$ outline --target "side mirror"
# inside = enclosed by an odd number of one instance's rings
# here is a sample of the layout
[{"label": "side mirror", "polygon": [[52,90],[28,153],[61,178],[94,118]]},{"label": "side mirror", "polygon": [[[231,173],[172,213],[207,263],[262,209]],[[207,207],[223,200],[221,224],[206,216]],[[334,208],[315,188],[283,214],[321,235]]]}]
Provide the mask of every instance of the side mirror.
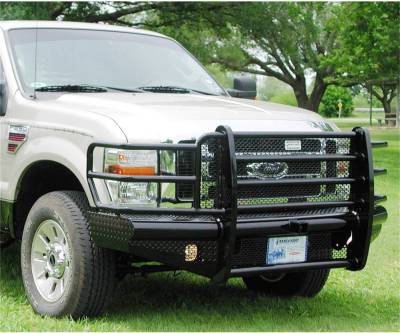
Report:
[{"label": "side mirror", "polygon": [[6,112],[6,104],[7,106],[6,99],[6,85],[5,81],[0,81],[0,116],[4,116]]},{"label": "side mirror", "polygon": [[242,77],[238,78],[234,78],[234,87],[233,89],[229,89],[227,90],[229,94],[233,97],[249,99],[255,99],[257,95],[257,85],[256,80],[253,79],[248,77]]}]

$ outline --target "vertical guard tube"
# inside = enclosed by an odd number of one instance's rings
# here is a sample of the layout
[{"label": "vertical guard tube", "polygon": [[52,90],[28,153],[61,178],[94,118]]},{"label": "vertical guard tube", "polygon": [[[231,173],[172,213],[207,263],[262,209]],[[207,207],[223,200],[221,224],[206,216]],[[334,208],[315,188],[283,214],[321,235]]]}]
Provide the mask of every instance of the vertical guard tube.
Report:
[{"label": "vertical guard tube", "polygon": [[356,134],[352,149],[354,153],[358,154],[359,162],[354,165],[356,165],[353,171],[360,180],[358,183],[355,193],[356,197],[355,199],[358,203],[358,213],[359,219],[358,224],[354,225],[356,229],[353,233],[353,238],[350,249],[354,259],[349,268],[351,270],[359,270],[365,267],[368,255],[371,238],[373,220],[374,204],[374,174],[372,154],[372,149],[369,132],[366,128],[355,127],[353,130]]},{"label": "vertical guard tube", "polygon": [[225,217],[223,223],[224,227],[223,244],[220,249],[222,252],[220,258],[220,269],[214,277],[212,282],[219,283],[223,283],[227,281],[230,276],[231,270],[231,265],[233,254],[235,248],[236,236],[238,205],[237,167],[234,136],[232,129],[227,126],[220,126],[215,130],[225,135],[225,148],[226,150],[225,163],[222,167],[226,168],[225,172],[227,189],[230,194],[230,199],[226,207],[228,212]]}]

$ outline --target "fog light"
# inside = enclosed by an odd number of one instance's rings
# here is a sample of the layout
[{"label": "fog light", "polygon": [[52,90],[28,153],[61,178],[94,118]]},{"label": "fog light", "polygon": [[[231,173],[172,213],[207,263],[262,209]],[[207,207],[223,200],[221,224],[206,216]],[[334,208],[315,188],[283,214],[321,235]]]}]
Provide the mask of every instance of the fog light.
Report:
[{"label": "fog light", "polygon": [[187,262],[191,262],[195,260],[196,260],[198,254],[198,250],[197,245],[193,244],[188,244],[185,248],[185,261]]}]

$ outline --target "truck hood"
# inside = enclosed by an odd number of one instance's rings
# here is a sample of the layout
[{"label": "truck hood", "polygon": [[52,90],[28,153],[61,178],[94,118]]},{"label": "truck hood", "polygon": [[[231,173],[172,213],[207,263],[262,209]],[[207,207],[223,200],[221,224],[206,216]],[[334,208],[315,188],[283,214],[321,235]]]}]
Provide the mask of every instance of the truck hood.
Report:
[{"label": "truck hood", "polygon": [[53,108],[59,106],[100,114],[113,119],[119,126],[130,143],[153,142],[163,142],[167,140],[174,142],[184,139],[195,139],[205,133],[214,131],[220,125],[228,125],[235,131],[330,131],[338,129],[326,122],[316,113],[302,109],[278,104],[227,97],[198,95],[192,94],[120,93],[89,94],[65,94],[42,102],[48,104],[54,104]]}]

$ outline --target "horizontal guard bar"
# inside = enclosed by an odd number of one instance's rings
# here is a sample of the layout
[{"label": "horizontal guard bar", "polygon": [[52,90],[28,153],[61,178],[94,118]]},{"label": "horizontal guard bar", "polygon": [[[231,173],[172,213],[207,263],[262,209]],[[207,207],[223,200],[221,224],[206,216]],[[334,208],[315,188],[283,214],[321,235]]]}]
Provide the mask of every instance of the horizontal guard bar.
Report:
[{"label": "horizontal guard bar", "polygon": [[374,225],[383,223],[387,220],[388,214],[386,209],[382,206],[376,206],[374,210],[373,223]]},{"label": "horizontal guard bar", "polygon": [[309,214],[298,216],[299,215],[290,216],[289,214],[286,216],[262,216],[262,214],[257,215],[253,216],[245,214],[246,215],[238,215],[238,222],[243,223],[248,223],[269,222],[273,222],[293,220],[297,220],[299,221],[311,219],[339,218],[349,220],[353,220],[355,216],[349,216],[349,212],[337,212],[339,213],[323,214],[324,213],[316,214]]},{"label": "horizontal guard bar", "polygon": [[[301,232],[301,230],[296,230],[291,227],[291,222],[286,220],[287,221],[273,222],[267,222],[245,223],[239,222],[237,225],[237,235],[243,237],[259,236],[263,234],[268,235],[275,235],[292,232],[295,233]],[[316,219],[300,220],[296,221],[300,226],[300,228],[305,227],[304,232],[324,232],[328,231],[339,230],[345,227],[347,223],[345,219],[333,218],[324,218],[322,219]]]},{"label": "horizontal guard bar", "polygon": [[259,205],[239,206],[238,211],[242,213],[245,212],[251,212],[274,211],[283,210],[292,209],[290,210],[297,209],[301,209],[322,208],[343,207],[347,207],[355,205],[354,201],[339,201],[335,202],[307,202],[295,203],[279,204]]},{"label": "horizontal guard bar", "polygon": [[193,183],[197,180],[195,176],[129,176],[116,174],[106,173],[100,173],[89,171],[88,176],[89,178],[104,179],[111,180],[115,180],[123,182],[145,182],[166,183]]},{"label": "horizontal guard bar", "polygon": [[375,169],[374,170],[374,176],[384,175],[387,174],[387,169],[383,168],[377,168]]},{"label": "horizontal guard bar", "polygon": [[383,148],[388,146],[388,142],[386,141],[372,141],[371,144],[372,148]]},{"label": "horizontal guard bar", "polygon": [[277,272],[284,273],[302,271],[308,270],[323,269],[331,268],[348,267],[350,264],[350,262],[346,260],[328,261],[315,262],[299,263],[283,264],[271,266],[261,267],[239,268],[235,268],[231,270],[230,277],[236,277],[257,275],[264,274],[272,272],[275,273]]},{"label": "horizontal guard bar", "polygon": [[220,229],[218,223],[210,223],[182,222],[178,223],[174,222],[135,222],[131,222],[134,229],[134,233],[133,240],[157,240],[161,239],[176,240],[195,240],[216,239],[219,237]]},{"label": "horizontal guard bar", "polygon": [[297,185],[320,184],[348,184],[356,182],[356,179],[352,178],[341,178],[337,177],[335,178],[320,178],[298,179],[285,179],[263,180],[238,180],[238,185],[239,187],[263,185]]},{"label": "horizontal guard bar", "polygon": [[239,137],[254,138],[266,138],[264,137],[271,138],[269,137],[276,138],[352,138],[356,136],[356,132],[234,132],[235,138]]},{"label": "horizontal guard bar", "polygon": [[328,154],[324,155],[277,155],[259,156],[255,156],[237,155],[237,161],[250,162],[257,162],[280,161],[337,161],[349,161],[354,160],[357,158],[355,155],[333,154]]},{"label": "horizontal guard bar", "polygon": [[225,209],[206,209],[200,208],[202,209],[190,208],[178,208],[174,209],[161,207],[157,208],[137,207],[133,208],[125,208],[113,205],[107,205],[96,202],[97,208],[103,211],[109,211],[113,213],[120,214],[148,214],[161,215],[165,214],[188,215],[204,215],[221,216],[227,213]]},{"label": "horizontal guard bar", "polygon": [[89,146],[89,150],[94,150],[94,148],[112,148],[124,150],[177,150],[196,151],[198,145],[194,144],[170,144],[166,143],[156,144],[121,144],[99,143],[95,143]]},{"label": "horizontal guard bar", "polygon": [[387,201],[387,196],[385,195],[376,195],[375,194],[374,199],[375,204]]}]

